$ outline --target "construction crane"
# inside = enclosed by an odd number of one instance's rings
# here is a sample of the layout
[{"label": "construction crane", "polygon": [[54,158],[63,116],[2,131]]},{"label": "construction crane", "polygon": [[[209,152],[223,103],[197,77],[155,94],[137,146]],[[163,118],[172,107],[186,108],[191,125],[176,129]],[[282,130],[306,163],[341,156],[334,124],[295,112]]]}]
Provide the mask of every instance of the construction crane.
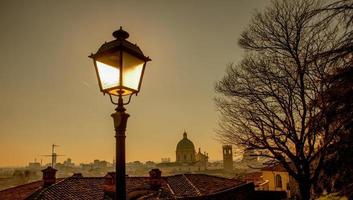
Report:
[{"label": "construction crane", "polygon": [[60,156],[66,156],[64,155],[58,155],[55,151],[55,147],[59,147],[59,145],[53,144],[52,145],[52,153],[49,155],[40,155],[42,156],[51,157],[52,159],[51,166],[54,168],[56,164],[57,157]]}]

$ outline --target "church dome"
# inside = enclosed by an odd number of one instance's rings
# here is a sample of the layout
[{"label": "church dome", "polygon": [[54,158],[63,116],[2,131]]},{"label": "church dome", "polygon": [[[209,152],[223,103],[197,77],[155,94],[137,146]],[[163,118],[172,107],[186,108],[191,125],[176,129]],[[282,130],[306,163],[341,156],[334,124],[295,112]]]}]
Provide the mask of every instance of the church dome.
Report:
[{"label": "church dome", "polygon": [[193,142],[188,139],[187,137],[187,133],[185,132],[184,131],[183,138],[183,139],[178,142],[176,150],[177,151],[193,150],[194,152],[195,148]]}]

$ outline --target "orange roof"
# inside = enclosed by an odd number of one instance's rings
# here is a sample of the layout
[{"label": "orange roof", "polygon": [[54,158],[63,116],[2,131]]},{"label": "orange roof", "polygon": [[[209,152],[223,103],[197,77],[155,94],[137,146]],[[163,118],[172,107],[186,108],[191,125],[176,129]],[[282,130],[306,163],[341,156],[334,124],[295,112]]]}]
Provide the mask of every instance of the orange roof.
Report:
[{"label": "orange roof", "polygon": [[[143,193],[150,194],[151,199],[157,199],[155,197],[166,199],[180,198],[199,197],[215,194],[218,194],[243,185],[245,182],[233,179],[224,178],[202,174],[180,174],[178,175],[161,177],[161,192],[157,192],[151,189],[150,184],[150,177],[127,177],[127,189],[128,195],[132,195],[135,193]],[[104,187],[109,186],[114,187],[114,185],[105,185],[106,177],[85,177],[80,176],[76,177],[70,177],[62,180],[42,190],[42,181],[39,181],[23,185],[0,192],[1,196],[0,197],[1,200],[18,200],[27,198],[32,199],[52,200],[61,199],[82,199],[91,200],[104,199],[105,194],[104,191],[111,191]],[[115,189],[111,187],[112,191]]]},{"label": "orange roof", "polygon": [[41,189],[42,185],[42,181],[37,181],[26,184],[25,184],[10,188],[0,191],[0,199],[3,200],[22,200],[26,198],[39,189]]}]

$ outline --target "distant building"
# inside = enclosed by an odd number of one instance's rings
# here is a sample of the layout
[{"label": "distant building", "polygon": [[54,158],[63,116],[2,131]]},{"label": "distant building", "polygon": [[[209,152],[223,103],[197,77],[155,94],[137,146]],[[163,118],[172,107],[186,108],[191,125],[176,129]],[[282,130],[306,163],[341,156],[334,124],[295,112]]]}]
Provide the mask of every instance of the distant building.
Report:
[{"label": "distant building", "polygon": [[92,167],[95,168],[107,168],[108,166],[108,162],[103,160],[101,161],[102,160],[97,160],[97,159],[93,161]]},{"label": "distant building", "polygon": [[92,169],[92,164],[80,163],[80,168],[83,170],[88,170]]},{"label": "distant building", "polygon": [[223,150],[223,164],[224,170],[228,171],[232,171],[233,169],[233,156],[232,145],[224,145],[222,146]]},{"label": "distant building", "polygon": [[194,162],[195,160],[195,148],[193,142],[188,139],[187,137],[187,133],[185,131],[183,134],[183,139],[178,142],[176,149],[176,162],[181,163],[187,163]]},{"label": "distant building", "polygon": [[161,158],[161,163],[170,163],[171,162],[170,158]]},{"label": "distant building", "polygon": [[67,160],[63,162],[63,165],[66,167],[74,167],[75,166],[71,159],[72,158],[68,158]]},{"label": "distant building", "polygon": [[262,169],[262,177],[265,182],[268,182],[268,190],[273,191],[284,191],[286,192],[288,197],[290,197],[294,196],[297,191],[297,187],[298,187],[295,180],[289,174],[285,168],[281,165],[277,164],[272,166],[266,167]]},{"label": "distant building", "polygon": [[208,155],[206,152],[202,153],[200,147],[199,150],[196,154],[195,149],[193,142],[187,138],[187,134],[185,131],[183,134],[183,139],[178,142],[176,149],[176,162],[182,164],[189,163],[202,162],[202,164],[206,165],[208,161]]},{"label": "distant building", "polygon": [[29,162],[28,167],[30,170],[39,170],[41,168],[41,164],[40,163],[35,161],[36,162]]},{"label": "distant building", "polygon": [[174,162],[163,162],[157,165],[159,167],[164,171],[167,172],[171,172],[171,173],[180,171],[183,172],[202,171],[207,169],[208,161],[208,155],[206,152],[202,153],[200,147],[199,149],[197,153],[196,154],[195,147],[192,141],[188,139],[187,134],[185,131],[183,134],[183,138],[177,143],[176,150],[176,161]]},{"label": "distant building", "polygon": [[152,161],[148,161],[144,164],[149,168],[151,168],[151,167],[155,168],[156,164],[156,163]]},{"label": "distant building", "polygon": [[208,157],[209,159],[208,154],[209,153],[203,152],[205,153],[201,153],[201,148],[199,148],[198,151],[195,156],[195,160],[198,162],[203,163],[207,168],[208,162]]},{"label": "distant building", "polygon": [[279,164],[275,164],[275,165],[268,166],[261,169],[261,171],[253,172],[245,174],[241,179],[242,180],[246,182],[253,182],[255,185],[256,190],[273,191],[281,191],[286,192],[288,197],[294,197],[298,192],[298,186],[295,180],[292,178],[283,166]]}]

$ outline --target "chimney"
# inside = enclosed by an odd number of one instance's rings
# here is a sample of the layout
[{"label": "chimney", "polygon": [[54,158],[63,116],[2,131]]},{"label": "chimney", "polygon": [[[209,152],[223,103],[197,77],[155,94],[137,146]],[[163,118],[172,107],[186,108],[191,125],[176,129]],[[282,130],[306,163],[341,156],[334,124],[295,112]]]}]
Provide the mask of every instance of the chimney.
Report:
[{"label": "chimney", "polygon": [[104,181],[103,187],[104,195],[105,197],[109,197],[111,199],[115,199],[115,179],[116,173],[114,172],[108,172],[104,177],[105,180]]},{"label": "chimney", "polygon": [[107,185],[115,185],[115,179],[116,173],[114,172],[109,172],[104,176],[105,180],[104,184]]},{"label": "chimney", "polygon": [[150,177],[150,185],[151,189],[158,190],[161,186],[162,182],[161,175],[162,172],[157,168],[156,169],[152,169],[149,173]]},{"label": "chimney", "polygon": [[57,170],[49,166],[45,169],[41,170],[43,174],[43,188],[44,188],[48,187],[56,182],[56,172]]}]

